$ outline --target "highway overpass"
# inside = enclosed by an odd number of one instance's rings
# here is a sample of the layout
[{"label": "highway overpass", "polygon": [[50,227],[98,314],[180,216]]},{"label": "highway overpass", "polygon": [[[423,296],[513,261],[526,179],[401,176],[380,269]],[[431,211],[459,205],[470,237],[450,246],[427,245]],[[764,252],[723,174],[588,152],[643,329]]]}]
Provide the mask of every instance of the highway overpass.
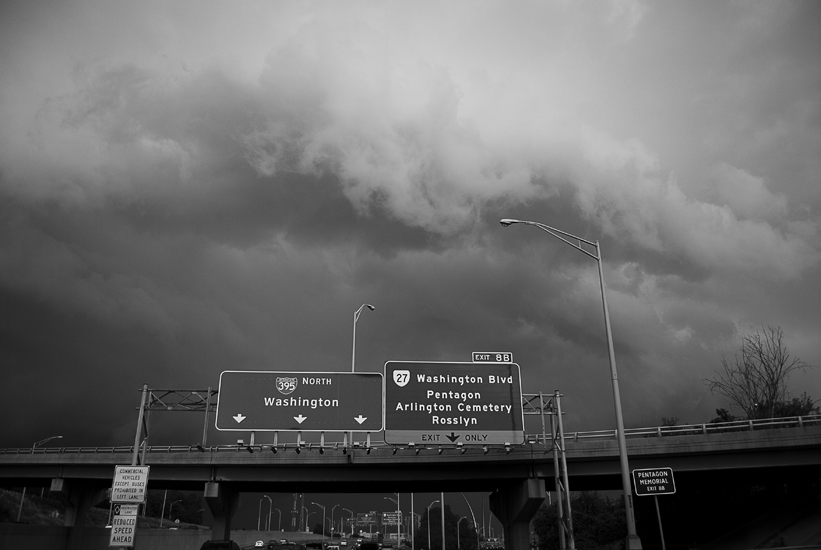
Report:
[{"label": "highway overpass", "polygon": [[[504,524],[527,523],[553,484],[554,469],[552,443],[540,434],[526,436],[527,444],[514,446],[392,445],[354,446],[305,444],[196,446],[146,447],[145,464],[150,466],[149,489],[183,489],[203,491],[220,531],[230,532],[230,519],[241,492],[383,492],[387,487],[396,492],[495,492],[495,513]],[[805,475],[821,466],[821,416],[626,430],[630,469],[668,467],[675,471],[677,479],[703,483],[716,483],[734,474],[776,478]],[[0,449],[0,486],[48,486],[73,509],[71,519],[79,523],[88,507],[99,501],[113,478],[114,466],[131,464],[133,447]],[[620,489],[618,450],[614,430],[564,434],[570,490]]]}]

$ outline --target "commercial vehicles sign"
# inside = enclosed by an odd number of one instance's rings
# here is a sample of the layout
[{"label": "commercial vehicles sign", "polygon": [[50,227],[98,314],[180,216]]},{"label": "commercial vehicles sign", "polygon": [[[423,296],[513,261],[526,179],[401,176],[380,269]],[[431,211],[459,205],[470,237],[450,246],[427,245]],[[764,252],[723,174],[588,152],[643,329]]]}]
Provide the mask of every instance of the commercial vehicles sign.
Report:
[{"label": "commercial vehicles sign", "polygon": [[263,371],[224,371],[220,377],[216,422],[216,429],[224,431],[277,431],[284,430],[319,431],[380,431],[382,427],[382,373]]},{"label": "commercial vehicles sign", "polygon": [[115,466],[115,473],[112,484],[111,502],[116,503],[141,503],[145,501],[146,491],[150,466]]},{"label": "commercial vehicles sign", "polygon": [[519,444],[524,443],[524,426],[519,365],[513,363],[484,364],[472,363],[414,362],[398,362],[390,361],[385,364],[385,441],[390,444]]}]

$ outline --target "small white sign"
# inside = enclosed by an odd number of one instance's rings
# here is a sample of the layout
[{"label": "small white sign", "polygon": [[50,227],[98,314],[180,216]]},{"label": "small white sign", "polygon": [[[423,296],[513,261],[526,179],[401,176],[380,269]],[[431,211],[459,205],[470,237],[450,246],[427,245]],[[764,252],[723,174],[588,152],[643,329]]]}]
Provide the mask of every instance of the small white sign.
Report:
[{"label": "small white sign", "polygon": [[115,466],[115,474],[113,479],[111,501],[114,503],[141,503],[145,501],[146,492],[149,470],[150,466]]},{"label": "small white sign", "polygon": [[134,516],[138,515],[139,505],[135,504],[113,504],[113,515],[126,516]]},{"label": "small white sign", "polygon": [[116,547],[134,547],[134,539],[137,523],[137,514],[133,515],[115,515],[112,520],[112,524],[110,536],[109,546]]},{"label": "small white sign", "polygon": [[512,352],[472,352],[472,362],[477,363],[513,363],[513,356]]}]

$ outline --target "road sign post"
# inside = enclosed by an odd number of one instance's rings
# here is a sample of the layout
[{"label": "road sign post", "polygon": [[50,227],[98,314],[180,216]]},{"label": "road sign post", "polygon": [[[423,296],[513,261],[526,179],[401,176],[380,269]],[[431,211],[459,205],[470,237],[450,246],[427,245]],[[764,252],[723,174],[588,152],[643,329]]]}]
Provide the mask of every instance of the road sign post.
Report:
[{"label": "road sign post", "polygon": [[116,547],[134,547],[134,537],[137,525],[137,518],[139,505],[133,504],[114,504],[113,509],[114,513],[111,526],[109,546]]},{"label": "road sign post", "polygon": [[633,476],[636,496],[654,496],[655,505],[659,527],[662,546],[662,550],[666,550],[658,499],[658,495],[670,495],[676,493],[673,471],[671,468],[653,468],[649,469],[633,469]]},{"label": "road sign post", "polygon": [[224,371],[220,377],[216,419],[216,429],[223,431],[352,431],[373,432],[382,430],[382,373],[372,373],[268,371]]},{"label": "road sign post", "polygon": [[385,364],[385,441],[390,444],[452,444],[459,445],[520,444],[524,442],[524,426],[519,365],[512,363],[484,364],[472,363],[414,362],[391,362]]},{"label": "road sign post", "polygon": [[110,535],[109,546],[120,547],[134,547],[134,542],[139,504],[145,503],[149,470],[150,466],[116,466],[113,480],[110,500],[114,508],[114,515]]}]

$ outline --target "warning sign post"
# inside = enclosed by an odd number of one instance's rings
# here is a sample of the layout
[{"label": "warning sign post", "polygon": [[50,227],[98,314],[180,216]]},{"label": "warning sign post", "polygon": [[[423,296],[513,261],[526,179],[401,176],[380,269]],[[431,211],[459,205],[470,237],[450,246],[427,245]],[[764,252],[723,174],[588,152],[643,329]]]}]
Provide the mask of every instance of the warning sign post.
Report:
[{"label": "warning sign post", "polygon": [[137,518],[139,505],[133,504],[113,504],[113,514],[110,536],[109,546],[116,547],[134,547],[134,539],[137,523]]},{"label": "warning sign post", "polygon": [[111,499],[113,510],[113,515],[109,546],[114,547],[133,547],[134,543],[139,505],[145,502],[149,470],[150,466],[115,466],[115,472],[112,484]]}]

